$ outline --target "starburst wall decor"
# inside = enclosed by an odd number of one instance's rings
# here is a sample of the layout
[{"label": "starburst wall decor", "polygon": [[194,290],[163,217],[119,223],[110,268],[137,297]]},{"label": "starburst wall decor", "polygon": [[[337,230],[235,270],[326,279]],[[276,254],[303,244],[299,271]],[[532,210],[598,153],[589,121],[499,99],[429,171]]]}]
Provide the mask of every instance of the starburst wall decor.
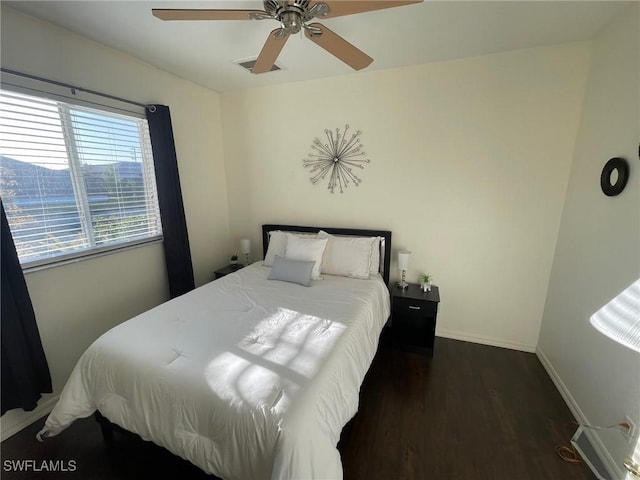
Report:
[{"label": "starburst wall decor", "polygon": [[336,128],[335,133],[331,130],[324,129],[328,143],[323,143],[316,137],[311,147],[315,152],[310,153],[309,158],[303,160],[303,166],[310,169],[312,175],[310,179],[314,185],[329,175],[328,188],[332,194],[337,187],[342,194],[351,182],[357,187],[362,180],[352,172],[354,168],[365,169],[363,164],[371,162],[365,156],[365,152],[361,150],[363,146],[360,141],[361,130],[348,136],[349,125],[347,124],[344,129],[344,133],[340,133],[340,129]]}]

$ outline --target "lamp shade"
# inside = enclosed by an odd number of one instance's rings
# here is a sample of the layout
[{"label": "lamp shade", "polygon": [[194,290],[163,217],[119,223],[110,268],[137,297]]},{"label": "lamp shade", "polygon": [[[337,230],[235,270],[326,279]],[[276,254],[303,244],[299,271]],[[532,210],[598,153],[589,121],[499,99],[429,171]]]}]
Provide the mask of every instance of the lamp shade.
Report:
[{"label": "lamp shade", "polygon": [[246,254],[250,253],[250,239],[246,238],[244,238],[240,240],[240,247],[241,253]]},{"label": "lamp shade", "polygon": [[409,260],[411,252],[403,250],[398,252],[398,269],[401,270],[408,270],[409,264]]},{"label": "lamp shade", "polygon": [[639,279],[592,315],[590,319],[591,324],[603,334],[635,351],[640,352],[640,280]]}]

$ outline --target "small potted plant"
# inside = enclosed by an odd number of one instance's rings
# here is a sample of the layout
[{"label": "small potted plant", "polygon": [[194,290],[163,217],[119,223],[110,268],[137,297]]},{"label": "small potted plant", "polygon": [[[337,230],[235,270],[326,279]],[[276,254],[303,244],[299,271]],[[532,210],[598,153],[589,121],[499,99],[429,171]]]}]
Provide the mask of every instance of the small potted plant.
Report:
[{"label": "small potted plant", "polygon": [[425,292],[427,292],[431,290],[431,275],[428,273],[423,273],[420,277],[421,285],[421,289]]},{"label": "small potted plant", "polygon": [[230,264],[235,265],[238,263],[238,256],[237,254],[233,254],[230,259]]}]

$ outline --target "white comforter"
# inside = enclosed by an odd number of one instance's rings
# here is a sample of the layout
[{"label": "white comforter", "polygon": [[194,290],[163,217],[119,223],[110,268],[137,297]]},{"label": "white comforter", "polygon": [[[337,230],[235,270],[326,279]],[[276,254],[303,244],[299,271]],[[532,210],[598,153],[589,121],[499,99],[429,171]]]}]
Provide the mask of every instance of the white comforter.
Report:
[{"label": "white comforter", "polygon": [[106,332],[82,355],[38,438],[57,435],[77,418],[87,417],[97,409],[111,421],[225,479],[342,479],[342,469],[337,444],[342,428],[357,411],[360,386],[375,354],[380,333],[389,313],[389,294],[380,276],[366,280],[328,276],[309,287],[267,279],[270,269],[256,263],[142,314]]}]

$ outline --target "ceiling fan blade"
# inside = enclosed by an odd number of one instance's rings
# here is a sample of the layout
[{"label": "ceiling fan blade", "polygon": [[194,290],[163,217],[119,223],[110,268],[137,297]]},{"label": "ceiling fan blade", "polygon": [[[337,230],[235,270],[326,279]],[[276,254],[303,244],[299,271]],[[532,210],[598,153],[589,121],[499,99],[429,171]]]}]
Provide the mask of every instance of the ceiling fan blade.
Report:
[{"label": "ceiling fan blade", "polygon": [[422,3],[424,0],[331,0],[320,0],[314,3],[325,3],[329,8],[329,14],[318,16],[318,18],[330,18],[347,15],[397,7],[413,4]]},{"label": "ceiling fan blade", "polygon": [[249,20],[251,14],[264,14],[265,12],[257,10],[213,10],[191,9],[152,9],[152,14],[156,17],[162,20]]},{"label": "ceiling fan blade", "polygon": [[[305,36],[312,41],[351,67],[356,70],[360,70],[370,65],[373,59],[353,45],[326,27],[317,23],[313,23],[308,26],[312,28],[305,28]],[[317,31],[322,33],[313,33]]]},{"label": "ceiling fan blade", "polygon": [[285,33],[283,35],[281,27],[272,31],[271,31],[252,69],[252,73],[257,74],[264,73],[270,71],[285,44],[289,37],[289,34]]}]

